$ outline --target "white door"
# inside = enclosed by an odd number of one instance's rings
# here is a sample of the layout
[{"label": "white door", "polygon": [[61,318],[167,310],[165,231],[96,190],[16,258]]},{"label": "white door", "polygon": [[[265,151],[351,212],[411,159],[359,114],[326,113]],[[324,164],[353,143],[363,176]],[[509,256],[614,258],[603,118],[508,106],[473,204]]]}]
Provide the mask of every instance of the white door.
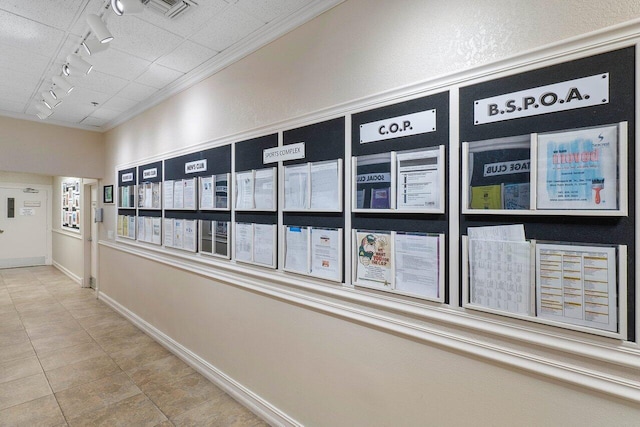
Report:
[{"label": "white door", "polygon": [[49,221],[48,194],[47,190],[32,190],[25,192],[25,188],[12,188],[0,187],[0,268],[6,268],[50,264],[48,249],[48,225]]}]

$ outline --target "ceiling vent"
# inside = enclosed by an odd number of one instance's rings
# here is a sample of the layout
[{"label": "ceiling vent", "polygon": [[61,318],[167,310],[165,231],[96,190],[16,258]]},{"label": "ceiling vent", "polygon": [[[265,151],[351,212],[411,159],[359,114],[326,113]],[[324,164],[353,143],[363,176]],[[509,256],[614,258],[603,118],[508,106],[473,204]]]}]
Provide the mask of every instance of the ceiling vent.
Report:
[{"label": "ceiling vent", "polygon": [[143,4],[149,7],[149,9],[166,17],[169,19],[176,19],[184,14],[188,11],[194,9],[198,4],[192,0],[142,0]]}]

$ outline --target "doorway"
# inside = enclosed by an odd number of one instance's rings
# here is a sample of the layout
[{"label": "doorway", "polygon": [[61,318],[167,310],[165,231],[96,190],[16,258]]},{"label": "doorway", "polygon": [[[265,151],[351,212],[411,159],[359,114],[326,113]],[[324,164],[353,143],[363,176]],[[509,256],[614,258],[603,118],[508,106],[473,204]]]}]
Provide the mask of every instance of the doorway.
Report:
[{"label": "doorway", "polygon": [[98,194],[98,186],[95,182],[90,184],[84,185],[83,194],[90,196],[85,198],[84,206],[89,215],[85,215],[85,223],[83,224],[85,232],[84,255],[84,278],[82,286],[97,290],[98,266],[98,225],[96,216],[96,212],[99,207]]},{"label": "doorway", "polygon": [[51,249],[50,224],[51,210],[49,204],[49,190],[44,188],[18,184],[14,187],[10,185],[4,184],[0,187],[0,268],[7,268],[46,265],[51,263]]}]

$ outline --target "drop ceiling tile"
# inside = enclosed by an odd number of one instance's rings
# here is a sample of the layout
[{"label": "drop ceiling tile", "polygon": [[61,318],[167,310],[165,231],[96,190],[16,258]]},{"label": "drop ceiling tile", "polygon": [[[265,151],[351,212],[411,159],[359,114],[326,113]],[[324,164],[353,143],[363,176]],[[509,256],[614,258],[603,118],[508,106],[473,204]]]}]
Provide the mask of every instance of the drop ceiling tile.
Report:
[{"label": "drop ceiling tile", "polygon": [[0,110],[16,113],[20,113],[24,112],[27,102],[20,102],[13,100],[4,99],[0,98]]},{"label": "drop ceiling tile", "polygon": [[2,43],[0,43],[0,50],[1,66],[8,69],[36,74],[40,74],[44,72],[49,64],[50,56],[41,55],[36,53],[31,53],[26,56],[24,51],[13,46]]},{"label": "drop ceiling tile", "polygon": [[122,90],[118,95],[120,97],[137,101],[142,101],[146,99],[151,96],[159,90],[153,87],[141,84],[134,82],[132,82]]},{"label": "drop ceiling tile", "polygon": [[91,73],[83,77],[70,78],[69,80],[78,87],[84,88],[103,93],[108,94],[112,96],[118,92],[128,84],[128,80],[123,79],[96,71],[95,66]]},{"label": "drop ceiling tile", "polygon": [[129,16],[118,16],[112,15],[106,24],[115,38],[110,43],[112,47],[150,61],[154,61],[176,48],[182,42],[183,38],[170,32],[135,17],[135,15]]},{"label": "drop ceiling tile", "polygon": [[81,6],[87,0],[61,0],[37,1],[15,0],[3,0],[0,4],[0,8],[7,11],[35,21],[37,21],[58,29],[67,30],[73,21],[77,12]]},{"label": "drop ceiling tile", "polygon": [[94,65],[95,70],[113,76],[122,78],[128,80],[133,80],[142,74],[151,64],[151,62],[110,47],[105,51],[100,52],[89,57],[82,56]]},{"label": "drop ceiling tile", "polygon": [[166,86],[185,74],[153,63],[146,72],[136,79],[136,82],[151,86],[160,89]]},{"label": "drop ceiling tile", "polygon": [[106,123],[108,122],[108,120],[94,117],[88,117],[81,121],[81,124],[89,126],[100,127]]},{"label": "drop ceiling tile", "polygon": [[172,52],[159,59],[156,63],[180,72],[187,73],[216,55],[218,52],[193,42],[187,40],[180,45]]},{"label": "drop ceiling tile", "polygon": [[310,0],[239,0],[236,6],[247,13],[264,22],[270,22],[279,17],[287,16],[307,5],[312,2]]},{"label": "drop ceiling tile", "polygon": [[119,116],[122,113],[119,111],[112,110],[105,108],[100,108],[98,109],[92,113],[91,117],[94,118],[101,119],[109,121]]},{"label": "drop ceiling tile", "polygon": [[189,39],[217,51],[222,51],[231,45],[239,41],[265,24],[235,6],[230,6],[221,14],[215,18],[205,27]]},{"label": "drop ceiling tile", "polygon": [[102,105],[105,108],[121,112],[128,110],[138,104],[138,101],[132,100],[118,96],[110,99]]},{"label": "drop ceiling tile", "polygon": [[64,98],[63,104],[67,104],[77,106],[77,108],[87,108],[93,110],[96,108],[92,106],[92,102],[96,102],[100,105],[106,102],[110,97],[110,95],[94,91],[80,87],[76,87],[68,96]]},{"label": "drop ceiling tile", "polygon": [[0,10],[0,38],[4,44],[8,44],[25,52],[30,52],[49,56],[56,51],[65,34],[64,31],[59,30],[25,18]]},{"label": "drop ceiling tile", "polygon": [[191,8],[181,16],[175,19],[170,19],[146,7],[142,14],[136,15],[136,17],[149,23],[183,37],[188,37],[205,25],[216,16],[222,12],[229,5],[221,0],[207,0],[198,2],[198,6]]}]

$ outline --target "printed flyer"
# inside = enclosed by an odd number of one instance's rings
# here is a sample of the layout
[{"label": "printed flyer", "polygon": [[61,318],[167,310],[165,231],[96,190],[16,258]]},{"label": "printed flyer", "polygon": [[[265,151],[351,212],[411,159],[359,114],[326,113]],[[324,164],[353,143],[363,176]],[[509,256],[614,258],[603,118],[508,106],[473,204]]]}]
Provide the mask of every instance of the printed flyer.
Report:
[{"label": "printed flyer", "polygon": [[358,284],[380,288],[386,288],[391,287],[393,276],[392,259],[393,249],[391,232],[378,232],[356,231],[357,268],[356,271],[356,283]]},{"label": "printed flyer", "polygon": [[617,198],[617,156],[617,125],[597,128],[582,129],[558,133],[539,134],[538,139],[537,184],[537,209],[574,209],[597,210],[616,210],[618,205]]}]

